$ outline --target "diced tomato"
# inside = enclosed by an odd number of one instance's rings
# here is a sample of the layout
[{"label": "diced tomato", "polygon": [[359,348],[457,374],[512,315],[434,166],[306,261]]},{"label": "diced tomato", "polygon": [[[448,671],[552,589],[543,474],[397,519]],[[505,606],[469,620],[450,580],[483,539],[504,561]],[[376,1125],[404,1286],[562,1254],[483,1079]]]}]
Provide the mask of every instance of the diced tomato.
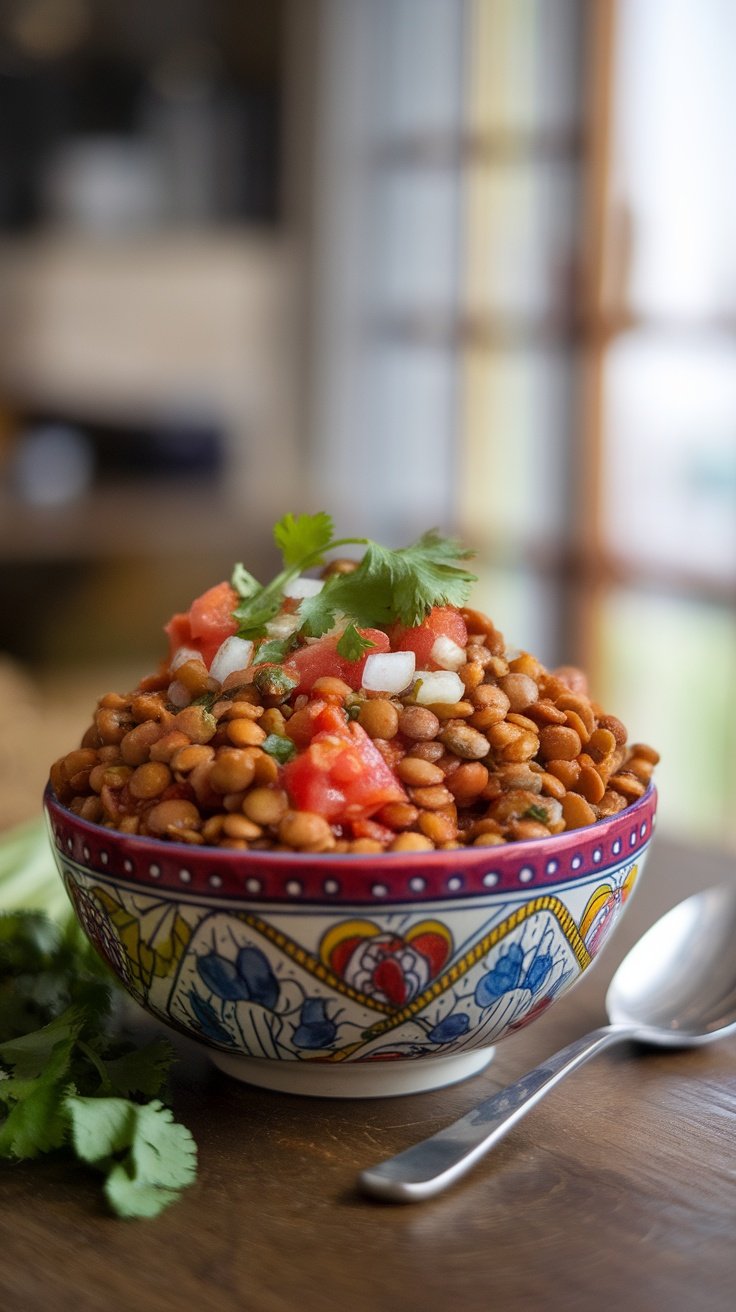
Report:
[{"label": "diced tomato", "polygon": [[389,845],[396,836],[394,831],[374,820],[366,818],[360,818],[352,823],[352,829],[353,837],[357,839],[364,838],[379,842],[385,845]]},{"label": "diced tomato", "polygon": [[188,612],[175,614],[165,627],[170,643],[170,657],[182,645],[198,650],[208,668],[222,642],[237,631],[237,625],[232,613],[237,603],[237,595],[229,583],[223,582],[208,590],[193,602]]},{"label": "diced tomato", "polygon": [[164,628],[169,639],[170,647],[170,658],[181,646],[191,646],[193,642],[191,632],[189,613],[175,613]]},{"label": "diced tomato", "polygon": [[355,722],[349,723],[340,718],[338,707],[327,706],[315,718],[315,723],[330,724],[334,727],[318,729],[308,746],[283,768],[283,782],[293,806],[297,809],[315,812],[331,822],[340,823],[368,818],[390,801],[406,801],[406,792],[364,730]]},{"label": "diced tomato", "polygon": [[369,655],[388,651],[390,647],[388,635],[381,630],[366,628],[358,631],[374,645],[358,661],[348,661],[337,652],[338,637],[328,636],[302,647],[289,655],[289,661],[296,666],[301,677],[297,693],[308,693],[317,679],[323,677],[337,677],[356,690],[360,688],[366,660]]},{"label": "diced tomato", "polygon": [[196,639],[221,642],[236,632],[238,626],[232,614],[238,602],[237,594],[229,583],[223,582],[209,589],[193,602],[189,612],[192,637]]},{"label": "diced tomato", "polygon": [[437,663],[432,660],[431,652],[438,637],[447,637],[461,647],[466,647],[468,635],[466,624],[458,610],[452,607],[434,607],[422,624],[412,627],[394,625],[391,631],[391,646],[393,650],[403,650],[412,651],[416,654],[417,668],[426,669],[438,669]]},{"label": "diced tomato", "polygon": [[345,733],[347,726],[347,719],[345,714],[338,706],[319,699],[310,702],[302,708],[294,712],[286,723],[285,732],[299,749],[307,746],[318,732],[330,732],[336,734]]}]

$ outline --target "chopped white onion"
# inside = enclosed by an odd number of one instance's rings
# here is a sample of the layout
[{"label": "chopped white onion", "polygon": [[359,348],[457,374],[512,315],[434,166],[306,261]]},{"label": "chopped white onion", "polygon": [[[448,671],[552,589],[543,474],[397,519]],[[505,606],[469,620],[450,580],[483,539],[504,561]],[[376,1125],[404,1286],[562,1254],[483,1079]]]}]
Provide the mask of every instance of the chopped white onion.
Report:
[{"label": "chopped white onion", "polygon": [[200,652],[195,649],[184,646],[180,646],[175,652],[170,663],[170,669],[173,674],[181,665],[191,660],[195,660],[204,663]]},{"label": "chopped white onion", "polygon": [[395,694],[405,691],[411,683],[415,672],[415,655],[411,650],[391,653],[377,653],[369,655],[365,662],[362,678],[362,686],[365,690]]},{"label": "chopped white onion", "polygon": [[318,594],[324,586],[324,580],[316,579],[305,576],[300,576],[285,585],[284,590],[284,595],[290,598],[297,599],[302,599],[312,597]]},{"label": "chopped white onion", "polygon": [[429,705],[437,703],[453,704],[462,699],[465,689],[462,681],[457,673],[449,670],[438,671],[417,671],[417,676],[419,683],[415,696],[416,702],[421,705]]},{"label": "chopped white onion", "polygon": [[277,615],[267,623],[265,627],[269,637],[280,640],[291,636],[300,627],[300,621],[297,614],[289,613],[282,613]]},{"label": "chopped white onion", "polygon": [[210,668],[210,676],[221,685],[229,675],[237,671],[246,669],[251,663],[255,644],[250,640],[233,635],[225,639],[218,649],[212,661]]},{"label": "chopped white onion", "polygon": [[167,691],[167,696],[170,703],[179,709],[183,709],[191,704],[191,694],[187,688],[178,680],[174,680],[170,684]]},{"label": "chopped white onion", "polygon": [[447,636],[439,636],[434,643],[430,654],[433,661],[445,670],[457,671],[467,660],[465,649],[460,646]]}]

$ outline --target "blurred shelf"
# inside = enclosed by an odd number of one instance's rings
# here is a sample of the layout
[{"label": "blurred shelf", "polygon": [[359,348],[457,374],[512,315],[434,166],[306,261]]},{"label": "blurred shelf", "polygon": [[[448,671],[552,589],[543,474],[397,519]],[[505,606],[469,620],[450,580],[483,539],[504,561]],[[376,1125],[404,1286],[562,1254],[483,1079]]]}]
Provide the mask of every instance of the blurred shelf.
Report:
[{"label": "blurred shelf", "polygon": [[285,330],[294,271],[286,239],[269,230],[236,229],[195,232],[154,232],[147,236],[101,240],[52,233],[0,241],[0,284],[4,288],[0,314],[0,386],[6,398],[71,409],[77,413],[139,416],[178,397],[214,396],[225,411],[251,404],[250,394],[267,386],[258,345],[264,337],[274,344]]},{"label": "blurred shelf", "polygon": [[142,486],[132,485],[92,491],[88,496],[63,506],[43,507],[20,503],[0,494],[0,564],[129,558],[178,558],[211,555],[234,561],[241,558],[261,560],[272,553],[271,536],[274,517],[262,503],[260,510],[251,503],[238,510],[230,500],[205,488],[176,488],[166,483]]},{"label": "blurred shelf", "polygon": [[[231,504],[249,504],[251,487],[259,487],[258,503],[267,515],[274,468],[279,468],[281,498],[291,499],[292,477],[296,486],[295,258],[289,238],[275,230],[248,226],[231,229],[155,231],[147,235],[100,239],[49,232],[0,242],[0,400],[20,418],[42,414],[64,420],[144,428],[203,415],[222,435],[224,481]],[[174,491],[127,492],[96,494],[84,508],[15,514],[6,507],[0,530],[3,553],[32,549],[40,525],[61,550],[84,550],[88,534],[106,550],[141,498],[150,511],[164,518],[170,538],[175,536],[176,514],[168,508],[181,502],[196,512],[198,497]],[[226,534],[233,517],[217,512],[211,516],[214,536]],[[149,534],[147,517],[138,515],[135,522],[145,536]]]}]

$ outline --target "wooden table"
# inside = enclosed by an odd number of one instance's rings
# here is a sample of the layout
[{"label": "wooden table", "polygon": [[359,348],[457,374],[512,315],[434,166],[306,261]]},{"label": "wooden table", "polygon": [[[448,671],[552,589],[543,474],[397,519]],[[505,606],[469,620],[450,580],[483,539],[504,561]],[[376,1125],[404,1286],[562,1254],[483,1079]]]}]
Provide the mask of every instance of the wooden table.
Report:
[{"label": "wooden table", "polygon": [[155,1221],[121,1222],[102,1213],[96,1177],[58,1160],[3,1169],[0,1179],[0,1309],[4,1312],[211,1312],[320,1312],[330,1308],[353,1312],[517,1312],[601,1309],[614,1312],[734,1312],[736,1300],[736,1040],[685,1053],[644,1052],[622,1044],[577,1073],[544,1101],[469,1177],[433,1201],[410,1205],[378,1203],[355,1192],[356,1171],[437,1129],[577,1035],[601,1022],[603,997],[611,973],[628,947],[660,913],[689,893],[719,881],[736,881],[736,861],[716,853],[688,852],[659,839],[627,916],[593,971],[543,1019],[501,1044],[488,1070],[462,1085],[436,1092],[377,1101],[319,1101],[269,1093],[231,1081],[198,1058],[180,1065],[174,1108],[200,1144],[200,1178],[179,1203]]}]

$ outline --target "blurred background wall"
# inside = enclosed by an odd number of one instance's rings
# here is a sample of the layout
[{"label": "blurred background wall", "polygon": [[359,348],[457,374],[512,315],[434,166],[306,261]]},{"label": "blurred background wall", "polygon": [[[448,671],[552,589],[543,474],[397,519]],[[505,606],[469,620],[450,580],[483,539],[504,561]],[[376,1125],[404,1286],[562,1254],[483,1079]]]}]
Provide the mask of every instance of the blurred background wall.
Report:
[{"label": "blurred background wall", "polygon": [[734,173],[736,5],[724,0],[168,0],[0,0],[0,671],[7,680],[1,824],[32,813],[50,758],[76,741],[100,692],[134,682],[161,654],[160,623],[242,558],[257,575],[275,566],[269,528],[284,510],[330,509],[339,524],[398,545],[435,523],[478,547],[479,598],[512,642],[552,662],[585,664],[597,696],[661,751],[662,824],[689,837],[736,844],[736,719],[730,711],[736,672],[736,178]]}]

